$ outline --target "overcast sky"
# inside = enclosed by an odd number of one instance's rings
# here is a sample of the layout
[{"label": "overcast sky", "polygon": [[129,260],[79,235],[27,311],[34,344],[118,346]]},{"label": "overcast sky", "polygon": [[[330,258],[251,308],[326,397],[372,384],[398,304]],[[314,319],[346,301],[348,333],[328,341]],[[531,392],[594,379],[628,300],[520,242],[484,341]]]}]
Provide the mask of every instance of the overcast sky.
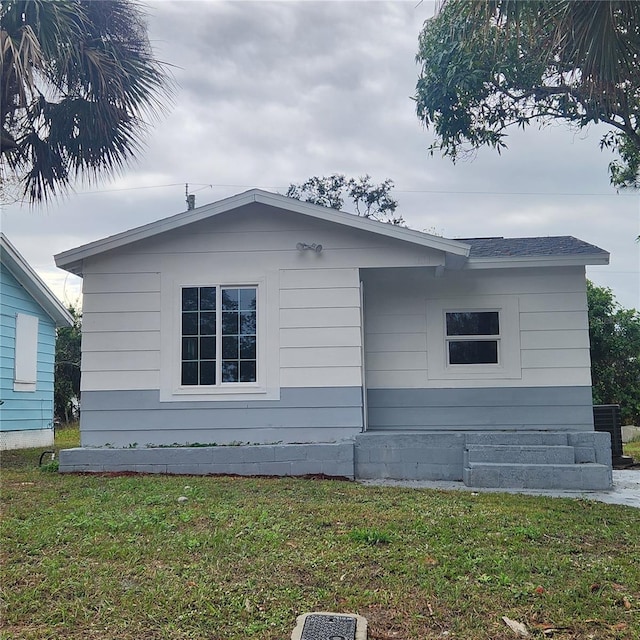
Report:
[{"label": "overcast sky", "polygon": [[169,114],[152,128],[145,153],[122,176],[98,185],[78,185],[75,194],[46,207],[6,206],[1,215],[2,230],[64,302],[75,302],[81,289],[79,279],[55,268],[51,255],[185,210],[185,182],[200,206],[254,187],[283,193],[290,183],[337,172],[352,176],[370,174],[376,183],[390,177],[395,181],[399,210],[410,227],[452,237],[574,235],[611,252],[610,266],[588,268],[588,276],[599,285],[610,286],[623,306],[640,308],[640,246],[634,239],[640,232],[640,195],[616,193],[608,181],[607,166],[613,156],[598,149],[602,129],[571,131],[561,124],[511,134],[507,151],[500,155],[486,148],[472,160],[453,165],[449,160],[427,155],[432,136],[417,121],[412,100],[419,71],[415,61],[419,31],[434,10],[431,2],[260,2],[185,0],[147,2],[150,37],[159,59],[175,65],[176,95]]}]

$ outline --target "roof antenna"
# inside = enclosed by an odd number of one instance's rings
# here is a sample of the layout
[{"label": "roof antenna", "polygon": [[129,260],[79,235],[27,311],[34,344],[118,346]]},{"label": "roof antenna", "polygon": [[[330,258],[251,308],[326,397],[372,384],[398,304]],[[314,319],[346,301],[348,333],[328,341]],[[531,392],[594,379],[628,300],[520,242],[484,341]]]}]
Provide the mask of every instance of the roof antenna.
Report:
[{"label": "roof antenna", "polygon": [[187,210],[189,211],[194,209],[195,207],[195,194],[189,194],[189,190],[188,183],[185,183],[185,193],[187,206]]}]

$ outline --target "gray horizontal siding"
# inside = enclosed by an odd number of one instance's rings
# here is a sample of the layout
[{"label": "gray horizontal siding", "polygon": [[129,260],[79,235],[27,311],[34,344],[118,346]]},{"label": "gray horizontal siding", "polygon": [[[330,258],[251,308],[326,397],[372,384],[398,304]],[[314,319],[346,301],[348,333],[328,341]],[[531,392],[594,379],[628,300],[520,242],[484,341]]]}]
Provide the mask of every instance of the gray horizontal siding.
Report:
[{"label": "gray horizontal siding", "polygon": [[238,409],[247,408],[258,409],[291,408],[342,407],[361,407],[362,401],[361,387],[321,387],[319,388],[281,388],[280,400],[230,401],[183,401],[159,402],[159,390],[112,391],[84,391],[82,395],[82,411],[112,411],[116,410],[145,411],[161,409],[165,411],[181,411],[195,409]]},{"label": "gray horizontal siding", "polygon": [[434,389],[376,389],[368,391],[369,421],[369,430],[444,429],[477,430],[503,428],[508,429],[540,429],[593,430],[591,387],[547,387],[521,388]]},{"label": "gray horizontal siding", "polygon": [[129,431],[134,426],[139,430],[146,428],[150,430],[166,429],[223,429],[227,428],[243,429],[259,427],[336,427],[359,427],[361,423],[361,409],[357,407],[315,408],[274,408],[268,409],[239,407],[234,409],[194,408],[177,412],[160,409],[134,412],[110,411],[83,412],[83,429],[90,420],[90,428],[122,432]]},{"label": "gray horizontal siding", "polygon": [[81,430],[83,446],[106,446],[125,447],[134,443],[162,445],[168,444],[250,442],[291,442],[334,441],[352,437],[362,429],[362,393],[359,387],[344,388],[297,388],[281,389],[281,400],[223,402],[201,401],[160,402],[158,390],[128,391],[86,391],[82,396]]}]

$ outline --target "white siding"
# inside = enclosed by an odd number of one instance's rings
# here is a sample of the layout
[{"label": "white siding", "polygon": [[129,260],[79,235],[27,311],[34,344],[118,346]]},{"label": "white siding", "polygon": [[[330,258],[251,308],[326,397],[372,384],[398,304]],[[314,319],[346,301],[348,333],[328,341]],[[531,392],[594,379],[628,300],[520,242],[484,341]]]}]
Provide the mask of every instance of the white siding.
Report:
[{"label": "white siding", "polygon": [[160,307],[160,292],[108,292],[104,293],[83,293],[83,312],[86,313],[118,313],[134,311],[139,312],[157,312]]},{"label": "white siding", "polygon": [[159,371],[123,370],[121,371],[83,371],[81,381],[81,391],[111,391],[115,389],[126,390],[146,390],[159,388]]},{"label": "white siding", "polygon": [[[359,272],[355,269],[285,270],[281,272],[280,285],[280,351],[281,383],[282,387],[357,386],[362,385],[361,370],[361,334],[359,326],[360,306]],[[303,327],[295,323],[296,318],[304,321]]]},{"label": "white siding", "polygon": [[[432,267],[443,263],[443,253],[290,213],[278,213],[257,204],[246,208],[86,260],[84,267],[83,390],[163,389],[171,395],[179,338],[174,311],[176,291],[187,284],[257,284],[264,293],[265,306],[260,311],[265,332],[263,359],[268,367],[267,384],[275,399],[279,387],[361,386],[360,278],[365,279],[365,356],[368,386],[374,388],[506,386],[589,385],[590,379],[584,269],[574,268],[447,272],[437,279]],[[517,301],[522,357],[519,377],[501,381],[466,377],[457,381],[429,379],[427,311],[428,301],[445,300],[452,304],[487,295]],[[323,244],[323,252],[297,251],[298,242]]]},{"label": "white siding", "polygon": [[[584,271],[581,267],[550,269],[534,269],[456,272],[446,271],[443,277],[437,278],[429,270],[381,271],[363,272],[365,287],[365,353],[368,388],[422,388],[521,386],[578,386],[590,384],[590,364]],[[427,327],[425,309],[435,301],[444,306],[464,305],[467,299],[479,300],[484,295],[520,311],[515,315],[521,346],[519,374],[501,379],[469,375],[443,380],[429,376],[429,360],[440,354],[428,354],[426,335],[432,328]]]},{"label": "white siding", "polygon": [[387,277],[379,271],[364,275],[365,337],[365,360],[367,387],[372,388],[421,388],[427,385],[427,342],[426,303],[423,284],[419,278],[430,277],[425,269],[421,274],[391,274]]},{"label": "white siding", "polygon": [[318,309],[320,308],[286,308],[280,310],[280,325],[281,329],[312,328],[330,326],[334,324],[341,327],[353,327],[358,328],[360,325],[360,309],[352,306],[350,307]]},{"label": "white siding", "polygon": [[144,273],[133,271],[125,276],[115,272],[112,264],[108,272],[95,274],[90,272],[84,278],[83,291],[82,377],[81,382],[82,390],[138,389],[158,388],[160,353],[160,272]]},{"label": "white siding", "polygon": [[[167,401],[174,393],[179,334],[175,315],[176,293],[181,286],[211,284],[257,284],[264,293],[265,307],[260,310],[265,331],[266,388],[275,399],[279,387],[361,386],[362,349],[360,323],[359,267],[399,266],[420,267],[442,264],[442,252],[286,212],[277,212],[261,205],[251,206],[88,259],[83,266],[84,275],[83,360],[83,390],[161,389],[161,397]],[[422,311],[417,308],[398,322],[398,330],[408,334],[425,332]],[[323,244],[323,252],[299,251],[295,246],[301,242]]]},{"label": "white siding", "polygon": [[158,371],[160,364],[160,355],[158,351],[131,350],[119,352],[116,359],[111,352],[93,352],[85,351],[82,357],[82,368],[83,372],[132,371]]}]

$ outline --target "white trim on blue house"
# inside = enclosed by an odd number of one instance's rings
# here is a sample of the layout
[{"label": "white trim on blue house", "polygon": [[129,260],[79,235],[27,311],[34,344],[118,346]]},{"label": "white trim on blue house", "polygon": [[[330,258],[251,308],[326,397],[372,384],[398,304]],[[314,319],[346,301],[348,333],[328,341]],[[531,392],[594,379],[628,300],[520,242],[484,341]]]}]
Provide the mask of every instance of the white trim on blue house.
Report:
[{"label": "white trim on blue house", "polygon": [[68,327],[73,325],[73,319],[67,310],[15,248],[4,234],[0,231],[0,241],[1,261],[16,279],[42,308],[54,321],[57,327]]}]

